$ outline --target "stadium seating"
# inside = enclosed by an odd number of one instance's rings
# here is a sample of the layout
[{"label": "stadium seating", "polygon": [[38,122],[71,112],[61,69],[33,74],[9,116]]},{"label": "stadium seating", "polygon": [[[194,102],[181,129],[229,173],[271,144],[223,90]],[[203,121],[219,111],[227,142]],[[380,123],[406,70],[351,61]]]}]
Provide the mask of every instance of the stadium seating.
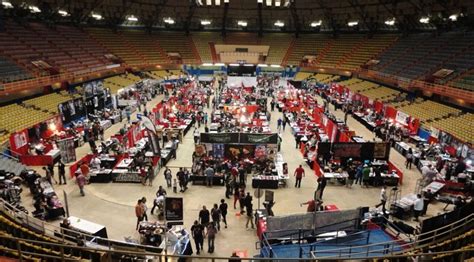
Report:
[{"label": "stadium seating", "polygon": [[192,38],[201,58],[203,64],[204,63],[212,63],[213,61],[211,49],[209,43],[220,44],[222,44],[222,39],[219,33],[215,32],[193,32],[192,34]]},{"label": "stadium seating", "polygon": [[329,84],[332,82],[337,81],[340,77],[341,76],[327,74],[323,74],[317,73],[319,74],[314,74],[307,79],[310,81],[314,79],[316,82],[325,84]]},{"label": "stadium seating", "polygon": [[112,94],[116,94],[118,90],[128,86],[130,86],[134,84],[139,81],[140,81],[140,78],[136,76],[131,74],[126,74],[128,75],[123,75],[111,77],[106,79],[104,79],[104,87],[109,88]]},{"label": "stadium seating", "polygon": [[393,100],[396,96],[400,94],[400,92],[393,89],[381,86],[373,89],[365,90],[358,93],[367,97],[372,100],[387,101]]},{"label": "stadium seating", "polygon": [[199,59],[194,52],[195,48],[191,38],[185,35],[181,32],[161,32],[158,34],[152,34],[151,37],[156,40],[157,40],[159,45],[168,56],[171,53],[178,53],[182,59],[182,63],[187,64],[194,64],[199,63]]},{"label": "stadium seating", "polygon": [[93,38],[103,45],[106,49],[123,60],[126,64],[131,65],[139,65],[145,62],[144,57],[137,52],[136,49],[127,42],[117,33],[112,32],[111,30],[99,28],[87,28],[86,30],[91,36]]},{"label": "stadium seating", "polygon": [[270,46],[268,55],[266,58],[265,63],[270,64],[274,64],[278,65],[282,64],[285,55],[292,40],[291,34],[277,33],[273,34],[268,34],[263,37],[260,41],[261,45],[265,45]]},{"label": "stadium seating", "polygon": [[47,111],[54,114],[58,113],[58,104],[65,102],[72,99],[72,97],[67,95],[63,95],[55,93],[54,93],[23,101],[23,103],[28,106],[33,106],[38,109]]},{"label": "stadium seating", "polygon": [[31,108],[27,108],[16,104],[13,104],[1,107],[0,108],[0,130],[6,131],[0,138],[1,142],[6,141],[11,133],[28,128],[36,124],[44,121],[52,117],[52,114],[48,112],[45,112]]},{"label": "stadium seating", "polygon": [[473,133],[474,125],[474,114],[470,113],[466,113],[456,117],[451,117],[443,118],[439,120],[429,123],[425,126],[434,127],[449,133],[461,140],[466,141],[474,145],[474,131]]},{"label": "stadium seating", "polygon": [[302,81],[307,79],[313,75],[315,73],[307,72],[299,72],[295,75],[294,80],[297,81]]},{"label": "stadium seating", "polygon": [[[455,87],[472,91],[474,91],[474,72],[472,72],[472,73],[464,75],[450,82],[449,85]],[[474,58],[474,57],[472,58],[473,60]]]},{"label": "stadium seating", "polygon": [[352,78],[347,80],[339,82],[339,84],[345,86],[350,89],[353,93],[357,93],[371,89],[373,89],[379,87],[379,85],[369,81],[366,81],[361,79],[353,78]]},{"label": "stadium seating", "polygon": [[335,39],[333,43],[327,52],[320,58],[318,58],[317,65],[324,67],[337,68],[338,64],[344,59],[351,54],[358,48],[365,43],[366,39],[361,35],[342,35]]},{"label": "stadium seating", "polygon": [[323,55],[323,51],[331,45],[333,41],[328,35],[310,34],[304,35],[302,35],[295,39],[294,45],[288,58],[287,63],[289,65],[294,65],[299,66],[301,62],[305,55],[309,55],[316,56],[319,58]]},{"label": "stadium seating", "polygon": [[422,123],[429,122],[434,120],[438,120],[444,117],[453,116],[459,114],[461,111],[452,107],[447,106],[436,102],[430,101],[423,101],[425,102],[411,104],[397,108],[397,110],[401,111],[409,115],[419,119]]},{"label": "stadium seating", "polygon": [[226,34],[227,35],[223,38],[223,42],[226,44],[241,45],[257,45],[261,44],[261,39],[262,38],[258,37],[257,33],[237,32],[230,32]]},{"label": "stadium seating", "polygon": [[3,83],[11,82],[16,81],[28,79],[32,77],[31,75],[20,67],[3,57],[0,57],[0,81]]},{"label": "stadium seating", "polygon": [[158,43],[155,39],[148,34],[142,30],[122,30],[121,34],[125,40],[129,43],[135,48],[137,52],[141,54],[146,62],[150,64],[160,64],[168,62],[166,55],[160,47],[159,49]]}]

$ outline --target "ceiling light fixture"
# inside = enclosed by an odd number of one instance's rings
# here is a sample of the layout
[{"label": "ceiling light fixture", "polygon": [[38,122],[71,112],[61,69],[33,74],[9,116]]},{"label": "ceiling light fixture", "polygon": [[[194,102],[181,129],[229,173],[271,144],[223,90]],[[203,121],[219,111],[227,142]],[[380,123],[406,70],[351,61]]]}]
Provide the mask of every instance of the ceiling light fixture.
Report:
[{"label": "ceiling light fixture", "polygon": [[242,20],[240,21],[239,21],[236,23],[240,26],[245,27],[247,26],[247,22]]},{"label": "ceiling light fixture", "polygon": [[395,25],[395,18],[392,18],[387,20],[384,22],[385,24],[391,26]]},{"label": "ceiling light fixture", "polygon": [[224,0],[224,3],[229,3],[229,0]]},{"label": "ceiling light fixture", "polygon": [[279,21],[277,21],[273,24],[278,27],[284,27],[285,23],[284,25],[284,22],[277,20]]},{"label": "ceiling light fixture", "polygon": [[209,20],[201,20],[201,25],[210,25],[211,23],[211,21]]},{"label": "ceiling light fixture", "polygon": [[316,27],[321,26],[322,22],[320,19],[319,21],[315,21],[310,24],[312,28],[313,27]]},{"label": "ceiling light fixture", "polygon": [[272,0],[266,0],[266,5],[268,6],[272,6]]},{"label": "ceiling light fixture", "polygon": [[67,11],[63,10],[58,10],[58,14],[59,14],[64,17],[69,15]]},{"label": "ceiling light fixture", "polygon": [[274,68],[280,68],[281,66],[280,65],[272,64],[271,67]]},{"label": "ceiling light fixture", "polygon": [[230,64],[228,65],[230,66],[240,66],[240,64],[232,63]]},{"label": "ceiling light fixture", "polygon": [[164,22],[167,24],[175,24],[175,20],[170,17],[166,18],[164,18]]},{"label": "ceiling light fixture", "polygon": [[263,0],[257,0],[258,5],[259,4],[263,4]]},{"label": "ceiling light fixture", "polygon": [[203,63],[202,66],[213,66],[213,63]]},{"label": "ceiling light fixture", "polygon": [[206,5],[209,5],[207,6],[212,5],[212,0],[206,0]]},{"label": "ceiling light fixture", "polygon": [[455,20],[456,22],[458,18],[458,14],[453,14],[449,16],[449,19],[454,22]]},{"label": "ceiling light fixture", "polygon": [[280,7],[281,5],[281,0],[275,0],[275,5],[276,7]]},{"label": "ceiling light fixture", "polygon": [[268,67],[268,65],[266,64],[259,64],[256,66],[261,67]]},{"label": "ceiling light fixture", "polygon": [[214,66],[225,66],[225,64],[223,63],[215,63]]},{"label": "ceiling light fixture", "polygon": [[29,9],[31,13],[40,13],[41,11],[37,6],[33,6],[31,5],[27,7],[29,8],[27,9]]},{"label": "ceiling light fixture", "polygon": [[430,19],[429,17],[421,17],[419,20],[420,23],[427,24],[429,23]]},{"label": "ceiling light fixture", "polygon": [[93,13],[92,12],[91,17],[97,20],[101,20],[103,17],[99,14]]},{"label": "ceiling light fixture", "polygon": [[11,2],[6,1],[2,1],[2,4],[5,9],[8,9],[13,8],[13,4],[12,6]]},{"label": "ceiling light fixture", "polygon": [[350,27],[357,26],[358,25],[358,21],[351,21],[349,22],[348,23],[349,28]]},{"label": "ceiling light fixture", "polygon": [[138,20],[138,18],[132,15],[128,16],[127,19],[128,21],[137,22]]}]

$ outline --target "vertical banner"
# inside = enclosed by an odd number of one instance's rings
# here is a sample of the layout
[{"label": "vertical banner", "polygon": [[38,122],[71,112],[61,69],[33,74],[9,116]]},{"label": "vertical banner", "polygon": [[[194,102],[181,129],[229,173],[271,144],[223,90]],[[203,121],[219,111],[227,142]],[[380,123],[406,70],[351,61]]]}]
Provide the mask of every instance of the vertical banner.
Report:
[{"label": "vertical banner", "polygon": [[68,163],[76,161],[76,153],[74,143],[74,139],[72,138],[65,138],[67,139],[58,140],[57,143],[58,147],[60,150],[61,158],[64,163]]},{"label": "vertical banner", "polygon": [[152,151],[155,156],[159,156],[160,154],[160,149],[159,140],[158,136],[154,132],[150,130],[146,130],[148,134],[148,137],[149,143],[151,146]]},{"label": "vertical banner", "polygon": [[183,198],[167,197],[166,196],[165,203],[165,219],[168,221],[182,221],[183,219]]}]

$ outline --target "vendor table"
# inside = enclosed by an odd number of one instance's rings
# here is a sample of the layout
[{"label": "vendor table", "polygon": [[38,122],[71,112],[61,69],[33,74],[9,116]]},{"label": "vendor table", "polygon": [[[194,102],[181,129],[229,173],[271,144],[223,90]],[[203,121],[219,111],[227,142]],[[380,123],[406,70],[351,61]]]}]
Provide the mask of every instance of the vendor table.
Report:
[{"label": "vendor table", "polygon": [[107,234],[106,227],[89,221],[72,216],[71,215],[68,219],[70,223],[70,229],[81,232],[87,234],[103,238],[107,238]]},{"label": "vendor table", "polygon": [[113,169],[112,172],[113,181],[115,182],[132,183],[141,183],[142,179],[139,172],[134,171],[130,171],[126,169]]},{"label": "vendor table", "polygon": [[418,136],[410,136],[410,140],[414,141],[415,143],[426,142],[427,142],[427,140],[422,138]]},{"label": "vendor table", "polygon": [[279,177],[277,176],[264,176],[260,175],[252,178],[252,186],[253,188],[268,189],[278,189],[279,183]]},{"label": "vendor table", "polygon": [[440,182],[434,181],[432,182],[424,188],[423,187],[423,192],[427,192],[428,190],[428,189],[434,194],[438,193],[445,185],[445,184]]},{"label": "vendor table", "polygon": [[53,161],[54,164],[56,161],[60,156],[60,150],[58,149],[53,149],[51,150],[47,153],[46,154],[47,156],[51,156],[51,157]]},{"label": "vendor table", "polygon": [[395,146],[395,148],[398,152],[404,156],[405,156],[409,149],[411,148],[407,143],[403,142],[396,142],[394,148]]},{"label": "vendor table", "polygon": [[122,119],[120,115],[116,114],[118,115],[113,115],[109,117],[109,120],[113,123],[111,124],[115,124],[121,122]]},{"label": "vendor table", "polygon": [[[191,183],[194,185],[197,183],[204,185],[206,185],[206,176],[202,175],[190,175],[189,180],[193,182]],[[224,185],[224,176],[220,175],[214,175],[212,180],[212,184],[221,186]]]},{"label": "vendor table", "polygon": [[100,154],[99,159],[101,162],[101,167],[105,168],[106,169],[112,169],[114,167],[116,160],[115,158],[107,155],[101,155]]},{"label": "vendor table", "polygon": [[402,219],[406,217],[411,216],[412,210],[414,203],[417,198],[416,194],[410,194],[403,197],[399,200],[394,203],[392,207],[391,206],[393,216],[398,217],[396,218]]},{"label": "vendor table", "polygon": [[116,168],[121,168],[126,169],[130,167],[133,162],[133,159],[131,158],[124,158],[124,160],[123,158],[119,164],[117,164]]},{"label": "vendor table", "polygon": [[329,181],[327,182],[334,183],[338,182],[341,184],[345,184],[345,180],[348,176],[347,173],[340,173],[330,172],[326,172],[322,175]]},{"label": "vendor table", "polygon": [[112,181],[112,169],[100,169],[96,170],[91,170],[89,173],[89,177],[90,175],[89,181],[92,183],[107,183]]},{"label": "vendor table", "polygon": [[112,122],[109,120],[101,120],[100,122],[100,126],[104,129],[102,130],[105,130],[111,127],[112,126]]},{"label": "vendor table", "polygon": [[353,140],[358,143],[365,143],[366,141],[366,140],[359,136],[353,136],[352,139]]},{"label": "vendor table", "polygon": [[376,125],[374,122],[370,121],[366,118],[364,114],[360,113],[353,113],[353,118],[355,119],[363,125],[368,129],[371,131],[373,131],[375,129]]},{"label": "vendor table", "polygon": [[[400,177],[396,174],[389,173],[391,174],[382,173],[381,176],[382,180],[382,184],[388,186],[398,186]],[[369,179],[369,184],[374,185],[374,182],[375,174],[371,173]]]},{"label": "vendor table", "polygon": [[167,149],[162,149],[160,152],[161,165],[164,166],[167,164],[171,157],[171,150]]},{"label": "vendor table", "polygon": [[431,164],[432,166],[436,166],[436,161],[424,160],[419,160],[417,166],[417,167],[421,172],[421,169],[425,166],[427,166]]}]

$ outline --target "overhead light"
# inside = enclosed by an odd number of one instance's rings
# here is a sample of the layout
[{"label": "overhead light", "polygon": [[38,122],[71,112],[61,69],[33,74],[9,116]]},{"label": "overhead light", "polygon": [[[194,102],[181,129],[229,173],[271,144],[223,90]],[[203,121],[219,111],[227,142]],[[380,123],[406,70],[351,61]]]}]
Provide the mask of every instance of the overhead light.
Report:
[{"label": "overhead light", "polygon": [[211,23],[211,21],[209,20],[201,20],[201,25],[210,25]]},{"label": "overhead light", "polygon": [[281,0],[275,0],[275,5],[276,7],[280,7],[281,5]]},{"label": "overhead light", "polygon": [[315,21],[311,23],[311,27],[316,27],[321,26],[322,22],[320,19],[319,21]]},{"label": "overhead light", "polygon": [[279,21],[277,21],[273,24],[278,27],[284,27],[285,23],[284,25],[284,22],[277,20]]},{"label": "overhead light", "polygon": [[6,1],[2,1],[2,4],[4,8],[8,9],[13,8],[13,4],[12,6],[11,2]]},{"label": "overhead light", "polygon": [[29,9],[31,13],[38,13],[42,11],[36,6],[34,6],[30,5],[29,7],[28,5],[28,9]]},{"label": "overhead light", "polygon": [[427,24],[429,23],[430,19],[429,17],[421,17],[419,20],[420,23]]},{"label": "overhead light", "polygon": [[350,27],[357,26],[358,25],[358,21],[351,21],[349,22],[348,23],[349,28]]},{"label": "overhead light", "polygon": [[240,26],[245,27],[247,26],[247,22],[245,21],[241,21],[243,20],[239,21],[236,23]]},{"label": "overhead light", "polygon": [[213,63],[203,63],[202,66],[213,66]]},{"label": "overhead light", "polygon": [[268,65],[266,64],[259,64],[256,66],[261,67],[268,67]]},{"label": "overhead light", "polygon": [[263,0],[257,0],[258,5],[259,4],[263,4]]},{"label": "overhead light", "polygon": [[244,64],[245,67],[252,67],[255,65],[253,64]]},{"label": "overhead light", "polygon": [[132,15],[131,15],[127,17],[127,20],[130,21],[137,22],[138,20],[138,18]]},{"label": "overhead light", "polygon": [[212,5],[212,0],[206,0],[206,5]]},{"label": "overhead light", "polygon": [[228,65],[230,66],[240,66],[240,64],[232,63],[230,64]]},{"label": "overhead light", "polygon": [[223,63],[215,63],[214,66],[225,66],[225,64]]},{"label": "overhead light", "polygon": [[100,14],[92,13],[91,16],[92,17],[97,20],[101,20],[102,18],[102,16]]},{"label": "overhead light", "polygon": [[268,6],[272,6],[272,0],[266,0],[266,5]]},{"label": "overhead light", "polygon": [[169,17],[168,18],[164,18],[164,22],[168,24],[175,24],[175,23],[174,19],[173,19]]},{"label": "overhead light", "polygon": [[395,18],[393,18],[388,20],[387,19],[384,23],[387,25],[392,26],[395,24]]},{"label": "overhead light", "polygon": [[58,10],[58,14],[59,14],[64,17],[69,15],[67,11],[63,10]]},{"label": "overhead light", "polygon": [[282,67],[280,65],[272,64],[271,67],[273,68],[277,68]]},{"label": "overhead light", "polygon": [[455,20],[456,22],[458,18],[458,14],[453,14],[449,16],[449,19],[454,22]]},{"label": "overhead light", "polygon": [[224,3],[229,3],[229,0],[224,0]]}]

